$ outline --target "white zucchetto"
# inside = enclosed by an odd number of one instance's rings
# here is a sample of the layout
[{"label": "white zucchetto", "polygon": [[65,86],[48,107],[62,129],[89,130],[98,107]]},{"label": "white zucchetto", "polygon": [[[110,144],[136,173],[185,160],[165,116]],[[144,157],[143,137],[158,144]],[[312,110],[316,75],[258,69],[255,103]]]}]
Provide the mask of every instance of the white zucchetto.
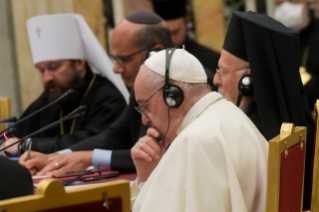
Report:
[{"label": "white zucchetto", "polygon": [[[183,49],[176,49],[172,56],[169,69],[169,78],[178,82],[191,83],[207,83],[207,76],[204,69],[202,65],[197,58]],[[162,50],[149,58],[145,61],[145,65],[150,69],[161,76],[165,76],[166,60],[166,50]]]}]

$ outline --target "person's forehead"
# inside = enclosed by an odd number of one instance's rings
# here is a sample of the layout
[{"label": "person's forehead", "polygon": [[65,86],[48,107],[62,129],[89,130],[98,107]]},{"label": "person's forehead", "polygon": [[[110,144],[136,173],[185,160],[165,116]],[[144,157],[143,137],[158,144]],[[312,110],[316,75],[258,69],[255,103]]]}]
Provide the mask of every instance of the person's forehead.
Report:
[{"label": "person's forehead", "polygon": [[131,23],[131,22],[124,20],[114,29],[111,39],[112,54],[115,56],[125,56],[132,53],[132,50],[138,49],[139,48],[136,42],[138,34],[138,33],[143,27],[143,25]]},{"label": "person's forehead", "polygon": [[137,75],[134,86],[135,94],[137,102],[139,102],[139,103],[144,101],[152,94],[153,88],[152,83],[149,83],[148,80],[147,75],[149,71],[148,67],[147,67],[144,65],[143,65]]},{"label": "person's forehead", "polygon": [[248,63],[245,61],[235,56],[227,51],[223,49],[221,53],[220,59],[218,63],[219,69],[224,69],[230,71],[232,71],[237,70],[241,68],[247,68],[244,66],[248,66]]},{"label": "person's forehead", "polygon": [[182,26],[186,24],[183,18],[183,17],[179,18],[170,20],[167,20],[165,21],[167,25],[171,31],[174,30],[181,28]]},{"label": "person's forehead", "polygon": [[35,64],[35,67],[44,67],[52,65],[60,64],[70,61],[68,60],[49,60],[51,61],[46,61],[40,62]]}]

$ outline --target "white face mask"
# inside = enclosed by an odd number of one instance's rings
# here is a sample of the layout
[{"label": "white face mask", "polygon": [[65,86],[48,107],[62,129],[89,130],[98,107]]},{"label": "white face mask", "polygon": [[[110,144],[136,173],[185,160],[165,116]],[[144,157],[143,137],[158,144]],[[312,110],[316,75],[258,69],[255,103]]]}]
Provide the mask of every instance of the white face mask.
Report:
[{"label": "white face mask", "polygon": [[287,27],[291,29],[296,31],[300,31],[306,27],[307,27],[310,21],[309,15],[307,10],[306,13],[303,13],[303,4],[296,4],[288,2],[283,2],[278,6],[276,7],[274,16],[276,20],[280,22]]}]

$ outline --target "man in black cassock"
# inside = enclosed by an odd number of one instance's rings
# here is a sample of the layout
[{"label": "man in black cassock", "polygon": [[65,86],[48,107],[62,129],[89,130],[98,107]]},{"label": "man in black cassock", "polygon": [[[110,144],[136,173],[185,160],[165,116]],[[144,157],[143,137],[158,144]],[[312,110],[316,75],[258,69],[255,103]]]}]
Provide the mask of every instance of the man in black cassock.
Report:
[{"label": "man in black cassock", "polygon": [[[131,173],[136,172],[131,155],[131,149],[140,137],[144,136],[148,127],[143,125],[141,121],[141,115],[135,109],[138,105],[135,99],[134,90],[131,91],[129,106],[128,104],[121,116],[106,130],[102,133],[94,137],[90,138],[71,146],[63,152],[74,151],[73,153],[66,153],[50,159],[52,162],[47,165],[48,156],[36,152],[32,152],[30,161],[26,162],[26,153],[20,158],[19,162],[28,168],[33,173],[34,168],[40,171],[39,175],[44,174],[48,171],[56,169],[55,165],[56,161],[59,165],[60,169],[56,170],[55,174],[60,174],[73,171],[84,171],[88,166],[93,165],[96,169],[105,170],[115,170],[124,173]],[[116,60],[113,71],[117,73],[121,73],[122,77],[128,86],[134,84],[131,79],[135,79],[140,67],[151,53],[150,51],[145,51],[132,55],[135,52],[145,48],[151,46],[150,50],[159,50],[173,47],[169,29],[164,24],[164,20],[154,13],[143,11],[139,11],[129,15],[115,27],[111,38],[112,52],[113,56],[118,59],[125,58],[130,61],[123,64]],[[83,150],[95,150],[93,151],[87,151],[83,152]],[[122,40],[123,36],[125,36],[126,40]],[[127,57],[128,54],[133,56]],[[41,169],[46,165],[45,169]]]},{"label": "man in black cassock", "polygon": [[165,21],[170,29],[173,42],[176,48],[181,48],[184,44],[186,50],[193,55],[201,62],[205,69],[206,73],[208,77],[208,83],[215,91],[216,89],[213,83],[213,79],[217,65],[220,54],[217,52],[199,44],[194,40],[188,37],[187,33],[186,18],[186,4],[185,0],[150,0],[152,1],[155,13],[162,17]]},{"label": "man in black cassock", "polygon": [[277,0],[276,3],[277,3],[275,11],[275,19],[282,23],[287,27],[300,33],[300,71],[302,79],[304,85],[304,89],[307,95],[309,105],[312,111],[317,98],[319,100],[319,64],[318,60],[319,54],[319,20],[318,1],[314,1],[308,2],[305,0],[296,0],[298,1],[284,0],[286,1]]},{"label": "man in black cassock", "polygon": [[[122,113],[126,105],[125,97],[128,99],[129,94],[122,80],[111,71],[112,64],[108,57],[87,25],[82,16],[74,14],[60,14],[58,15],[51,15],[39,16],[29,19],[27,23],[29,32],[29,36],[34,63],[40,74],[41,79],[44,86],[44,91],[39,98],[34,101],[20,117],[23,118],[38,110],[58,98],[69,89],[74,89],[76,94],[43,111],[18,125],[17,127],[20,138],[26,136],[35,131],[46,126],[55,121],[67,115],[81,105],[85,105],[88,109],[83,116],[65,121],[33,137],[32,138],[32,150],[47,153],[52,153],[70,146],[80,141],[96,135],[100,133],[113,123]],[[15,155],[17,152],[17,145],[8,149],[7,153]],[[41,30],[39,34],[34,33],[34,27],[39,27]],[[17,137],[6,141],[6,145],[18,139]],[[84,41],[80,36],[86,37]],[[92,49],[86,49],[88,45]]]},{"label": "man in black cassock", "polygon": [[230,23],[219,62],[219,68],[214,78],[214,82],[220,92],[227,99],[235,104],[239,95],[238,85],[241,77],[250,75],[253,86],[251,88],[253,92],[253,96],[243,96],[239,106],[251,119],[267,140],[272,139],[280,133],[281,123],[286,122],[293,123],[297,126],[307,126],[307,149],[305,166],[304,209],[309,208],[309,200],[310,178],[312,154],[312,144],[314,129],[314,125],[305,92],[304,92],[299,73],[299,34],[287,28],[282,24],[267,16],[251,12],[233,12],[233,16]]}]

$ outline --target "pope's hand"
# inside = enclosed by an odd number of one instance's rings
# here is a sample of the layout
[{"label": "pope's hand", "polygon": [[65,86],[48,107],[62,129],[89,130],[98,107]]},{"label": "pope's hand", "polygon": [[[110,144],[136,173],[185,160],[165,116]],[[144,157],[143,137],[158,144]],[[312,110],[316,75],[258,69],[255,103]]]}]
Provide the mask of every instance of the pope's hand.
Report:
[{"label": "pope's hand", "polygon": [[57,154],[58,153],[55,153],[48,155],[41,153],[33,151],[30,152],[30,157],[28,161],[27,160],[28,151],[26,151],[19,159],[19,163],[27,168],[30,172],[33,175],[37,173],[37,171],[41,170],[42,168],[46,166],[49,158]]},{"label": "pope's hand", "polygon": [[77,152],[67,153],[59,155],[52,157],[49,159],[47,164],[41,171],[37,173],[38,176],[45,175],[51,176],[55,175],[59,175],[74,172],[84,172],[88,167],[92,165],[92,161],[93,151],[80,151],[82,152]]},{"label": "pope's hand", "polygon": [[[21,153],[18,152],[18,145],[20,144],[16,144],[14,145],[11,147],[10,147],[4,151],[7,154],[5,155],[12,156],[17,156]],[[8,146],[15,142],[19,140],[20,139],[16,137],[12,137],[14,138],[11,138],[5,141],[4,146],[1,147],[4,147]]]},{"label": "pope's hand", "polygon": [[156,140],[157,137],[159,137],[159,132],[155,129],[150,127],[147,131],[147,135],[139,139],[139,140],[136,144],[131,150],[132,158],[136,168],[138,177],[138,183],[146,181],[162,157],[165,151],[165,147],[163,146],[162,142],[158,144]]}]

